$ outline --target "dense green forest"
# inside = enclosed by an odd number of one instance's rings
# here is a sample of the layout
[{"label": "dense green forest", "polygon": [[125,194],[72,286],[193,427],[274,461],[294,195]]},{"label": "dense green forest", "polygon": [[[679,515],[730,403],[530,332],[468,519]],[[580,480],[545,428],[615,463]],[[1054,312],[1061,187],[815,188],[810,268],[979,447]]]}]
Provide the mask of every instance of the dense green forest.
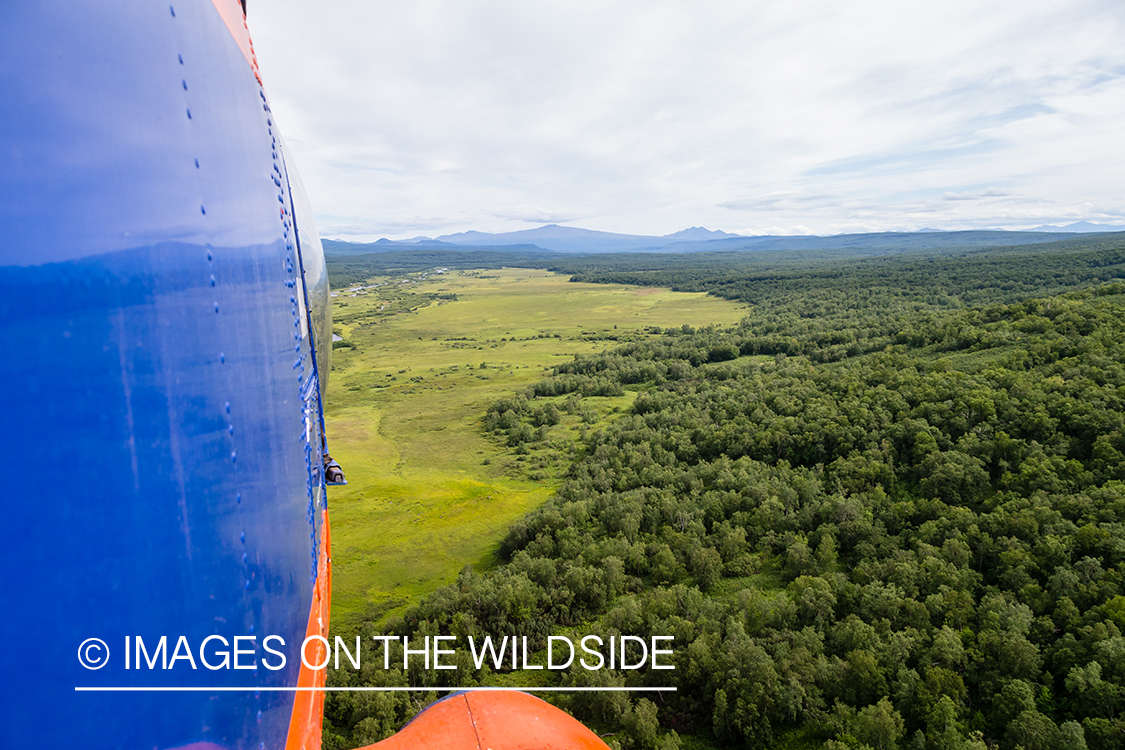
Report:
[{"label": "dense green forest", "polygon": [[[585,279],[703,288],[753,303],[748,317],[734,329],[681,329],[562,365],[549,378],[492,406],[481,427],[520,452],[550,451],[582,419],[584,400],[636,390],[632,408],[601,429],[584,430],[566,477],[553,499],[510,529],[500,567],[482,576],[469,570],[388,627],[396,635],[529,635],[539,649],[552,633],[675,635],[675,671],[569,670],[540,677],[561,685],[676,686],[675,694],[571,693],[551,698],[621,748],[730,747],[779,748],[1125,748],[1125,336],[1124,242],[937,256],[784,263],[758,271],[712,263],[644,270],[645,258],[617,259],[638,269],[571,268]],[[398,729],[420,706],[402,694],[333,693],[326,704],[325,747],[372,742]],[[381,664],[331,673],[332,684],[472,685],[506,679],[483,670],[384,672]]]},{"label": "dense green forest", "polygon": [[1050,295],[1120,277],[1125,267],[1125,234],[1116,233],[1033,245],[966,250],[950,248],[937,252],[886,255],[877,248],[854,248],[843,251],[805,251],[738,253],[703,253],[681,256],[662,254],[606,255],[559,260],[547,265],[553,271],[570,274],[575,281],[664,286],[680,291],[703,291],[757,305],[781,306],[806,318],[819,318],[834,311],[819,308],[827,298],[851,311],[864,309],[864,320],[874,309],[921,309],[925,307],[953,307],[1010,302],[1033,295]]}]

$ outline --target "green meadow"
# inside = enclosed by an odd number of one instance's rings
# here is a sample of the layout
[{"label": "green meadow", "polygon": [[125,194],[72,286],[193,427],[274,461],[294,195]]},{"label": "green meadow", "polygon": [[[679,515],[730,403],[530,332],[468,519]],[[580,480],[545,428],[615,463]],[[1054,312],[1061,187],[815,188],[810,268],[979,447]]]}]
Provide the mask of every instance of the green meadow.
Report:
[{"label": "green meadow", "polygon": [[[558,441],[559,451],[515,449],[485,433],[481,424],[489,405],[540,380],[557,363],[627,341],[644,339],[667,327],[729,325],[743,317],[744,305],[703,295],[621,285],[570,283],[568,277],[531,269],[486,270],[415,273],[370,279],[364,287],[338,290],[333,300],[334,330],[343,340],[335,344],[325,413],[330,451],[346,471],[349,485],[330,489],[333,573],[332,619],[337,629],[349,629],[364,619],[380,620],[404,610],[419,597],[453,580],[464,565],[484,570],[495,564],[495,550],[508,525],[548,498],[568,460],[569,441]],[[605,419],[629,404],[635,392],[621,397],[584,400],[597,403],[597,413],[569,423],[575,431]]]}]

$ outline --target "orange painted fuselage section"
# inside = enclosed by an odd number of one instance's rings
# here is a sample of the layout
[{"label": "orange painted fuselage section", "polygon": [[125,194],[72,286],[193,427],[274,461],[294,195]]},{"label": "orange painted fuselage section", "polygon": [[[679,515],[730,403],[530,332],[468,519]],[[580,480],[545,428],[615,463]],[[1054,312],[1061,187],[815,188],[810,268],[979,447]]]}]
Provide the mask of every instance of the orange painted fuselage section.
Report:
[{"label": "orange painted fuselage section", "polygon": [[[320,690],[296,692],[285,750],[319,750],[321,743],[324,692]],[[329,627],[331,592],[331,555],[330,528],[328,510],[324,509],[322,513],[321,536],[318,559],[318,570],[306,632],[306,639],[315,636],[327,639]],[[327,669],[312,670],[302,664],[298,679],[298,688],[324,688]],[[312,665],[326,663],[326,648],[322,641],[312,641],[306,653],[307,659]]]},{"label": "orange painted fuselage section", "polygon": [[564,712],[529,694],[515,691],[481,691],[458,693],[431,705],[394,736],[360,750],[608,750],[608,746],[592,731]]}]

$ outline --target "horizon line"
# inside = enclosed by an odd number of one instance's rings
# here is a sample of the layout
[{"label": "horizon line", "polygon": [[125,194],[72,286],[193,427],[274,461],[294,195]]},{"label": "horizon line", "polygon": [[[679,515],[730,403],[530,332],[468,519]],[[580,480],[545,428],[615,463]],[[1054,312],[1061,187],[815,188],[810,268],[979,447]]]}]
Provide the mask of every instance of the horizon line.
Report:
[{"label": "horizon line", "polygon": [[[823,234],[814,232],[778,234],[745,234],[723,230],[712,230],[705,227],[690,227],[682,231],[693,229],[702,229],[709,232],[720,232],[734,239],[821,237],[821,238],[854,235],[879,234],[902,234],[982,232],[1022,233],[1035,232],[1082,234],[1094,234],[1118,231],[1125,231],[1125,224],[1110,224],[1080,220],[1066,224],[1044,224],[1034,227],[1014,229],[994,226],[952,229],[925,227],[917,229],[895,229],[852,231],[845,231]],[[575,229],[605,234],[613,234],[662,240],[680,232],[662,235],[635,234],[630,232],[594,229],[568,224],[544,224],[529,228],[500,231],[487,231],[470,229],[431,236],[419,234],[401,239],[392,239],[389,235],[378,232],[354,232],[345,234],[328,231],[322,234],[322,239],[355,244],[371,244],[374,240],[352,240],[347,237],[375,237],[395,243],[410,244],[412,240],[426,239],[431,240],[471,233],[500,236],[554,227],[565,229]],[[1070,229],[1083,224],[1107,228],[1094,230]]]}]

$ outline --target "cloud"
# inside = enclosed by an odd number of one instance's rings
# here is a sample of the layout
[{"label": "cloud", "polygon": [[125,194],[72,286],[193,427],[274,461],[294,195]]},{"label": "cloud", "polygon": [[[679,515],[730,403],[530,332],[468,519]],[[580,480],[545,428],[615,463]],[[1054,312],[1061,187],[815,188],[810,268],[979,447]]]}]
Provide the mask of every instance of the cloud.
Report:
[{"label": "cloud", "polygon": [[780,204],[786,201],[789,195],[788,193],[777,193],[770,195],[756,196],[744,199],[723,201],[715,204],[718,207],[733,210],[747,210],[771,208]]},{"label": "cloud", "polygon": [[957,201],[978,200],[989,197],[1003,197],[1013,195],[1012,191],[995,188],[990,187],[982,191],[957,193],[951,192],[947,192],[942,196],[942,200],[947,201]]},{"label": "cloud", "polygon": [[433,216],[418,216],[396,220],[391,220],[362,217],[345,217],[317,214],[315,218],[319,235],[326,237],[352,237],[373,238],[408,235],[436,228],[458,227],[465,219]]},{"label": "cloud", "polygon": [[499,218],[536,224],[553,223],[567,223],[583,218],[582,214],[574,212],[554,211],[535,206],[519,206],[504,210],[492,211],[491,215]]},{"label": "cloud", "polygon": [[[532,222],[581,221],[590,228],[660,235],[696,225],[719,229],[802,226],[824,234],[839,226],[963,226],[1020,217],[1034,227],[1065,207],[1121,205],[1125,152],[1120,146],[1120,123],[1125,121],[1125,17],[1119,0],[1079,0],[1057,7],[1053,0],[950,0],[941,4],[808,0],[764,4],[724,0],[694,6],[668,0],[545,0],[541,2],[429,0],[376,4],[346,0],[319,6],[296,0],[250,5],[249,23],[268,94],[317,212],[412,232],[451,228],[505,231]],[[1003,185],[1008,195],[984,195],[978,186]]]},{"label": "cloud", "polygon": [[743,229],[738,233],[750,236],[762,236],[766,235],[775,236],[804,236],[817,234],[806,226],[796,225],[791,226],[774,226],[752,227]]},{"label": "cloud", "polygon": [[732,210],[745,210],[774,209],[787,206],[791,207],[817,205],[821,206],[838,204],[838,197],[825,194],[801,195],[786,191],[740,199],[724,201],[715,204],[716,207]]}]

